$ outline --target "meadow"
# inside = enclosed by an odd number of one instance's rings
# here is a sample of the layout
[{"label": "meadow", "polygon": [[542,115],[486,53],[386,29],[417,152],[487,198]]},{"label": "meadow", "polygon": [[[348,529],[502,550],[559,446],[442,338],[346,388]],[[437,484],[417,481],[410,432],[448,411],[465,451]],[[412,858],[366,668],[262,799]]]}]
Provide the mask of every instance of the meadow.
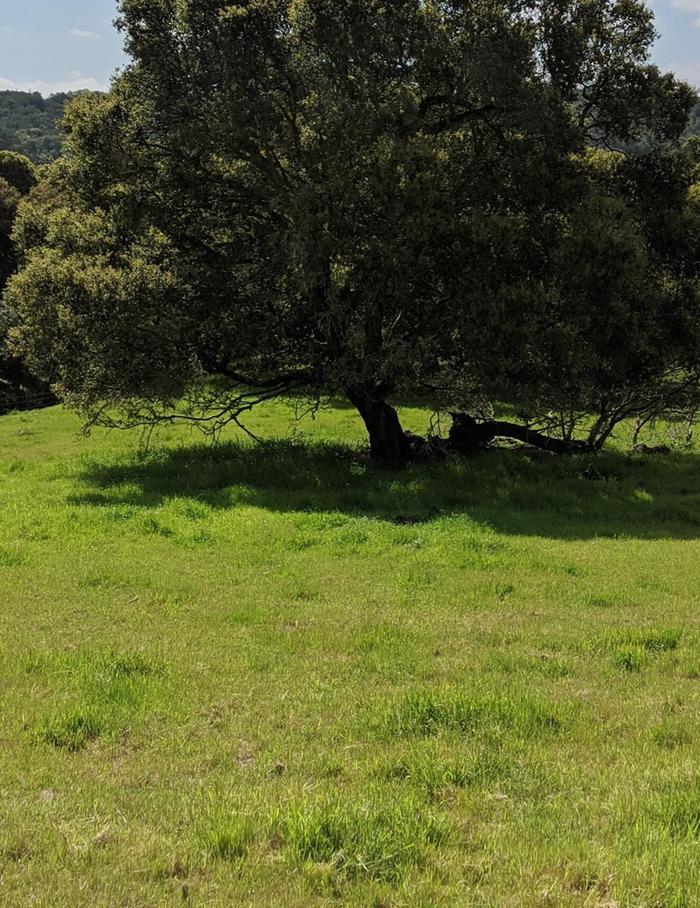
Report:
[{"label": "meadow", "polygon": [[[276,403],[254,414],[249,425],[267,440],[260,446],[233,432],[215,449],[183,430],[162,430],[146,453],[130,433],[78,435],[78,420],[59,408],[0,418],[0,905],[5,906],[328,906],[624,906],[670,908],[700,905],[700,460],[697,450],[645,457],[628,453],[624,436],[604,455],[561,458],[511,449],[394,472],[370,465],[355,411],[336,406],[297,422],[291,403]],[[401,413],[408,428],[425,430],[428,413],[412,408]]]}]

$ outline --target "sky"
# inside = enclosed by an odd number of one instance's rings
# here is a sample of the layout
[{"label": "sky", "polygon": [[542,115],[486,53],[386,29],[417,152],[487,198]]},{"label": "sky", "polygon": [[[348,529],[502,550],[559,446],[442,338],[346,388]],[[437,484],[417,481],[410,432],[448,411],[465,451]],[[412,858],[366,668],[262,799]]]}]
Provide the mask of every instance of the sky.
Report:
[{"label": "sky", "polygon": [[117,10],[116,0],[0,0],[0,90],[10,89],[39,91],[45,95],[61,91],[108,88],[112,72],[124,62],[121,37],[112,26]]},{"label": "sky", "polygon": [[[61,91],[107,88],[112,74],[124,61],[120,36],[111,25],[116,13],[116,0],[0,0],[0,90],[11,89],[38,91],[45,95]],[[661,36],[654,50],[654,60],[662,69],[670,69],[700,88],[700,0],[650,0]]]}]

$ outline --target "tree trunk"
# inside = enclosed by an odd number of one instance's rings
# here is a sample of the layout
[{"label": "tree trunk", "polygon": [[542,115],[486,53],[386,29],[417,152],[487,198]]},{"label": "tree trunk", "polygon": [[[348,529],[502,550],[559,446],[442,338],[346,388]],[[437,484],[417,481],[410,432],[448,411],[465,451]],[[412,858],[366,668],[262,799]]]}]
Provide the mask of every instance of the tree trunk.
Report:
[{"label": "tree trunk", "polygon": [[396,410],[375,394],[363,387],[354,387],[347,390],[348,399],[357,409],[361,416],[369,434],[371,457],[386,464],[403,465],[411,456],[411,444],[410,439],[401,426]]}]

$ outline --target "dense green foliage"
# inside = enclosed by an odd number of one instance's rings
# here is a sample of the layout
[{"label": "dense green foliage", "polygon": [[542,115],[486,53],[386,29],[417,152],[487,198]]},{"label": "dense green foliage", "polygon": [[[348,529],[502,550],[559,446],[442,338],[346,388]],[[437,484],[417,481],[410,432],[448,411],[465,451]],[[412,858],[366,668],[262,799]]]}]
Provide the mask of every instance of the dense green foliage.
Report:
[{"label": "dense green foliage", "polygon": [[[18,209],[21,202],[37,185],[37,171],[29,159],[14,152],[0,150],[0,295],[8,279],[17,268],[17,251],[12,236]],[[30,375],[21,361],[10,348],[9,335],[17,320],[15,312],[0,300],[0,413],[23,405],[42,405],[56,400],[45,385]]]},{"label": "dense green foliage", "polygon": [[27,158],[13,152],[0,151],[0,292],[4,286],[17,267],[17,260],[15,247],[11,237],[20,201],[31,191],[37,180],[35,168]]},{"label": "dense green foliage", "polygon": [[[253,447],[238,435],[217,452],[169,428],[146,457],[126,432],[79,437],[77,420],[58,409],[0,420],[0,687],[2,694],[0,901],[6,906],[33,904],[56,908],[171,905],[318,908],[322,906],[435,906],[692,908],[700,891],[699,681],[700,475],[695,454],[643,459],[624,452],[624,437],[603,455],[553,459],[500,450],[466,463],[451,461],[398,474],[371,467],[362,451],[363,428],[354,410],[342,406],[295,425],[292,407],[278,402],[253,413],[250,426],[270,443]],[[401,411],[404,425],[425,433],[428,412]]]},{"label": "dense green foliage", "polygon": [[[667,391],[659,385],[697,365],[698,309],[693,283],[695,263],[663,254],[650,234],[659,220],[681,232],[694,170],[671,157],[695,98],[691,90],[647,62],[654,33],[651,13],[639,2],[496,3],[403,1],[398,3],[268,0],[236,6],[218,1],[123,0],[121,22],[132,61],[107,95],[81,99],[68,111],[68,155],[50,176],[56,203],[29,205],[17,230],[26,265],[11,287],[10,300],[23,319],[20,339],[32,364],[45,373],[55,368],[63,395],[97,422],[118,408],[135,423],[169,415],[184,395],[193,419],[214,413],[217,427],[259,399],[290,390],[343,393],[362,412],[376,456],[402,461],[412,447],[387,400],[391,395],[429,395],[444,405],[474,406],[504,394],[531,414],[597,412],[603,426],[593,442],[604,440],[620,411],[639,412]],[[630,142],[643,136],[655,146],[641,170],[603,178],[585,155],[588,146],[609,136]],[[650,173],[670,168],[679,187],[652,215],[633,198]]]},{"label": "dense green foliage", "polygon": [[595,448],[603,444],[618,422],[633,415],[644,418],[669,408],[692,410],[697,405],[700,370],[700,242],[697,180],[700,175],[697,146],[691,143],[678,152],[650,152],[642,157],[590,150],[580,160],[580,178],[570,184],[575,201],[569,210],[548,211],[544,226],[524,251],[528,297],[526,308],[504,326],[502,309],[488,307],[470,334],[488,340],[477,360],[481,385],[498,398],[515,402],[522,411],[569,439],[596,414],[586,442]]},{"label": "dense green foliage", "polygon": [[0,91],[0,148],[23,154],[35,163],[46,163],[57,158],[61,150],[61,139],[57,124],[63,115],[65,103],[76,94],[59,93],[45,99],[38,93],[33,93],[14,91]]}]

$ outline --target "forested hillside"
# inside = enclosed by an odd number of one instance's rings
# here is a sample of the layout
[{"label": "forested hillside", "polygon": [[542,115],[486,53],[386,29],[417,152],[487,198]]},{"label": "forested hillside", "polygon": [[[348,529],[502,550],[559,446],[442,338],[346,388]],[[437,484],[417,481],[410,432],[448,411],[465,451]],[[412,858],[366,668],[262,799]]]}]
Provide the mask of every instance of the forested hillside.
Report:
[{"label": "forested hillside", "polygon": [[64,106],[71,95],[63,93],[54,95],[46,99],[37,92],[0,91],[0,149],[15,151],[26,156],[36,163],[46,163],[60,154],[60,138],[56,123],[62,115]]}]

